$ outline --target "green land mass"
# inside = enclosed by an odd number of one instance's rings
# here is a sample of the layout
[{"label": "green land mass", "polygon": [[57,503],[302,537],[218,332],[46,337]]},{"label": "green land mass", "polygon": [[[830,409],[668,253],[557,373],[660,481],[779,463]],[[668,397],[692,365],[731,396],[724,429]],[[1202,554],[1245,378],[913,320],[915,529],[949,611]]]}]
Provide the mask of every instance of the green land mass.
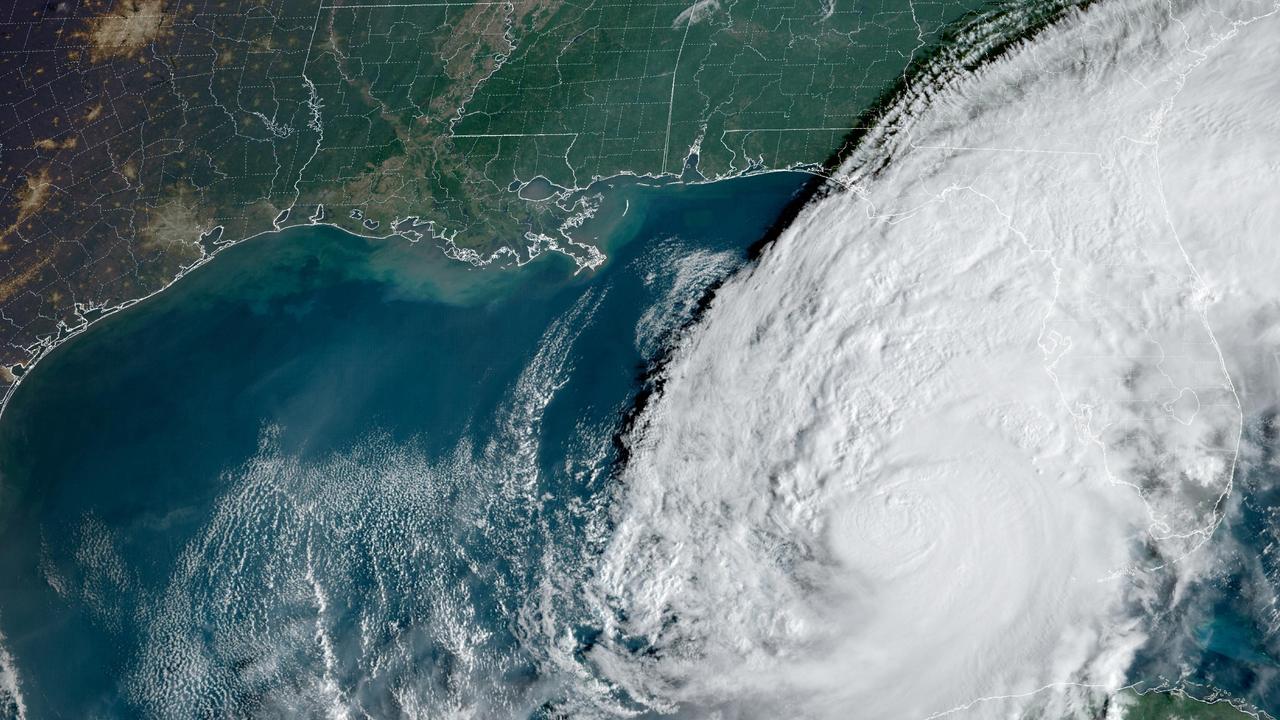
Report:
[{"label": "green land mass", "polygon": [[[457,2],[434,0],[19,0],[0,17],[0,386],[85,321],[158,291],[226,245],[275,228],[320,221],[365,235],[399,234],[438,245],[455,258],[476,264],[522,262],[542,252],[563,251],[584,267],[603,260],[597,248],[570,240],[568,231],[593,210],[587,187],[595,179],[627,174],[677,177],[696,153],[700,175],[713,179],[757,170],[820,166],[841,144],[853,122],[939,43],[945,31],[984,6],[979,0],[663,0],[649,2],[526,0]],[[534,178],[545,178],[523,195],[518,190]]]},{"label": "green land mass", "polygon": [[1248,712],[1234,706],[1224,699],[1208,702],[1191,698],[1185,694],[1174,692],[1149,692],[1142,694],[1127,692],[1118,700],[1125,709],[1121,716],[1126,720],[1256,720],[1260,715]]}]

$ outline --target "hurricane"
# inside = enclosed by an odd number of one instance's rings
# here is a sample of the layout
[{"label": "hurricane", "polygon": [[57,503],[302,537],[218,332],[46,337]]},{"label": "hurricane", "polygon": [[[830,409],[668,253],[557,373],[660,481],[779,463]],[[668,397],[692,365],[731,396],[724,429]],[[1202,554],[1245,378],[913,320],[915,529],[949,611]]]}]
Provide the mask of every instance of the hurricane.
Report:
[{"label": "hurricane", "polygon": [[[635,330],[637,347],[654,360],[648,398],[615,438],[624,452],[607,472],[608,437],[588,431],[578,447],[593,483],[573,501],[572,522],[546,520],[563,500],[537,468],[541,415],[571,370],[575,328],[591,323],[589,296],[556,324],[508,397],[496,440],[464,442],[445,464],[378,438],[315,467],[283,457],[266,427],[260,456],[240,471],[204,533],[186,549],[167,589],[148,606],[148,647],[134,666],[130,688],[158,717],[210,713],[231,699],[257,711],[354,717],[386,705],[405,717],[519,717],[535,711],[579,717],[878,718],[1095,717],[1127,686],[1138,658],[1169,638],[1152,631],[1152,613],[1185,600],[1213,566],[1215,532],[1232,509],[1232,488],[1251,454],[1245,426],[1275,402],[1266,342],[1276,337],[1267,191],[1220,158],[1232,152],[1274,177],[1280,144],[1268,106],[1232,101],[1274,87],[1276,7],[1260,3],[1113,2],[1022,18],[1014,7],[975,21],[951,54],[939,57],[889,102],[823,191],[753,264],[737,270],[729,257],[658,246],[652,266],[674,270]],[[271,603],[244,603],[249,583],[275,588]],[[1009,41],[1008,26],[1031,29]]]},{"label": "hurricane", "polygon": [[1097,717],[1129,679],[1136,652],[1152,651],[1147,619],[1180,601],[1213,564],[1212,538],[1232,506],[1232,489],[1249,453],[1244,426],[1274,402],[1274,208],[1265,201],[1277,172],[1274,4],[1126,2],[1074,9],[991,58],[977,30],[967,68],[938,71],[895,100],[817,201],[751,267],[720,287],[697,328],[672,353],[656,380],[660,388],[632,429],[613,535],[587,592],[606,632],[589,656],[605,675],[653,710],[682,716],[858,718]]},{"label": "hurricane", "polygon": [[[1280,466],[1273,449],[1280,403],[1280,253],[1275,249],[1280,219],[1280,4],[1270,0],[1108,0],[1102,2],[998,3],[960,23],[944,47],[914,63],[848,138],[835,169],[817,170],[822,187],[754,252],[666,235],[603,269],[600,283],[528,290],[530,301],[433,304],[431,322],[392,321],[341,349],[366,376],[328,374],[293,359],[263,373],[309,389],[279,406],[304,422],[303,442],[275,421],[248,428],[250,455],[206,485],[138,476],[180,497],[162,512],[126,492],[71,484],[31,517],[72,517],[65,532],[30,532],[34,589],[0,614],[46,625],[46,595],[69,626],[95,628],[76,652],[101,659],[111,676],[64,706],[101,709],[100,717],[655,718],[874,720],[1121,718],[1147,694],[1161,692],[1261,713],[1280,709],[1275,668],[1280,666]],[[428,384],[433,367],[369,350],[429,348],[447,380],[430,387],[446,410],[418,407],[429,430],[397,432],[395,412],[357,423],[328,394],[399,372]],[[59,698],[48,657],[8,626],[0,637],[0,717],[27,719]],[[298,318],[342,303],[294,299],[326,272],[318,260],[255,299],[252,312]],[[352,270],[338,298],[380,307],[412,302]],[[510,355],[484,368],[475,349],[437,346],[473,331],[476,316],[500,328],[477,342]],[[531,331],[517,310],[568,294],[574,299]],[[701,1],[679,16],[686,29],[721,9]],[[431,335],[419,345],[376,344],[400,330]],[[314,438],[335,437],[358,424],[358,441],[334,448]],[[244,388],[279,409],[268,380]],[[151,533],[174,547],[146,547],[129,533]]]}]

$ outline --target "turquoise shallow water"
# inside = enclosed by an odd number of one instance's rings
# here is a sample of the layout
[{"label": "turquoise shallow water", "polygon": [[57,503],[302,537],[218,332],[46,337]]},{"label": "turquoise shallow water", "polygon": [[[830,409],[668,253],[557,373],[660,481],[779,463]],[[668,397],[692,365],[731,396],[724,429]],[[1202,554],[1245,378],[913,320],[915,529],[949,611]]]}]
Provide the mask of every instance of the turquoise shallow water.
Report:
[{"label": "turquoise shallow water", "polygon": [[[735,267],[808,177],[772,174],[711,185],[651,187],[629,182],[609,190],[605,210],[585,231],[598,233],[611,258],[602,270],[574,275],[564,258],[544,257],[520,269],[478,270],[442,259],[435,248],[399,241],[365,241],[325,228],[296,229],[234,247],[169,291],[98,325],[52,354],[26,378],[0,423],[0,630],[16,664],[29,717],[317,716],[339,706],[383,716],[471,707],[488,716],[548,716],[572,705],[565,673],[580,651],[555,647],[529,629],[540,622],[585,645],[595,630],[575,623],[571,599],[553,599],[555,582],[570,586],[607,526],[608,470],[615,433],[645,365],[689,314],[703,289]],[[600,697],[626,704],[607,689]]]}]

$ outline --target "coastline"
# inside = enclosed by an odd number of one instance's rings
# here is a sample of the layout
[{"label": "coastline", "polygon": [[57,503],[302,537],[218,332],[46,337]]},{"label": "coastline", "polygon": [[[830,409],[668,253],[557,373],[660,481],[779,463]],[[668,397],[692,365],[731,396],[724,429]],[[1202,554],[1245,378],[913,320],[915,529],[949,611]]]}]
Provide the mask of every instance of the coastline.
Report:
[{"label": "coastline", "polygon": [[[467,249],[458,249],[451,239],[437,232],[427,236],[416,229],[431,223],[420,223],[418,217],[398,218],[388,225],[393,230],[387,233],[357,232],[348,227],[312,217],[308,221],[294,224],[278,224],[236,240],[214,242],[211,250],[196,240],[202,251],[201,258],[184,268],[157,290],[146,295],[107,306],[87,306],[77,310],[82,322],[74,327],[60,327],[57,335],[43,338],[36,346],[27,348],[28,359],[14,368],[1,368],[0,387],[4,388],[0,400],[0,422],[15,393],[32,371],[53,352],[100,322],[168,291],[190,274],[212,262],[227,249],[276,234],[304,228],[328,228],[357,240],[377,242],[402,241],[414,246],[429,240],[435,241],[440,256],[463,269],[518,270],[549,252],[565,256],[576,264],[575,274],[599,268],[607,258],[596,246],[586,242],[569,241],[595,251],[599,261],[584,261],[550,238],[526,258],[517,258],[508,247],[501,247],[485,257]],[[721,177],[689,178],[675,174],[645,174],[623,173],[607,178],[595,178],[585,188],[567,188],[547,200],[556,201],[587,194],[595,186],[623,181],[641,182],[649,181],[666,186],[701,186],[778,173],[806,173],[825,183],[828,178],[800,165],[794,168],[747,169]],[[219,231],[220,226],[199,232],[201,239]],[[573,227],[578,227],[594,217],[594,213],[578,220]],[[294,207],[281,212],[278,218],[292,217]],[[497,265],[500,260],[507,260],[509,264]]]},{"label": "coastline", "polygon": [[[548,252],[563,255],[575,263],[574,274],[599,268],[608,258],[596,245],[566,238],[572,244],[590,248],[595,252],[590,261],[585,261],[559,245],[554,238],[540,237],[541,244],[530,245],[533,250],[527,257],[518,257],[505,245],[486,256],[456,246],[450,238],[437,231],[426,235],[417,230],[430,222],[420,222],[417,216],[396,219],[388,225],[393,229],[386,233],[362,233],[312,215],[308,221],[294,224],[278,224],[242,238],[215,242],[211,251],[197,240],[203,256],[180,271],[154,292],[113,305],[99,307],[91,306],[77,309],[82,322],[74,327],[61,326],[56,336],[47,336],[28,350],[29,358],[19,365],[1,368],[0,423],[16,391],[39,363],[60,347],[94,327],[101,321],[165,293],[189,275],[212,262],[226,250],[262,238],[302,228],[327,228],[352,238],[367,241],[402,241],[412,246],[432,239],[440,256],[463,269],[467,267],[493,271],[518,270]],[[546,201],[557,202],[578,196],[585,196],[595,187],[623,181],[641,182],[648,181],[661,185],[698,186],[709,185],[769,174],[802,173],[814,175],[813,183],[820,185],[833,179],[813,170],[805,163],[793,167],[764,169],[750,168],[730,174],[708,178],[691,178],[673,173],[655,175],[626,173],[604,178],[594,178],[585,188],[568,188],[557,192]],[[592,213],[583,217],[576,215],[565,224],[574,223],[571,228],[579,227],[592,218],[599,205],[591,207]],[[220,230],[220,226],[199,232],[202,239]],[[290,217],[295,209],[291,207],[281,212],[277,219]],[[494,265],[502,260],[510,261],[509,265]]]}]

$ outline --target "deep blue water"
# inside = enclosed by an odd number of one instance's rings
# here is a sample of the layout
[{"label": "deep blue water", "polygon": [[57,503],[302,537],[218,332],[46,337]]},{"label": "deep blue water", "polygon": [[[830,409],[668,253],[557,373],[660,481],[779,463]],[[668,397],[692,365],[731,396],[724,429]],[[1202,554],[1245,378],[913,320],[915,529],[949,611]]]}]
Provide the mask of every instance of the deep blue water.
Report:
[{"label": "deep blue water", "polygon": [[0,423],[0,629],[18,669],[30,718],[318,715],[338,705],[388,717],[416,708],[435,717],[452,707],[480,707],[480,716],[550,716],[565,704],[562,671],[581,651],[540,645],[529,629],[538,623],[565,629],[568,644],[589,642],[594,629],[574,624],[572,603],[556,593],[577,580],[575,559],[591,554],[607,521],[612,440],[645,366],[707,284],[732,271],[806,179],[799,174],[771,174],[711,185],[652,187],[629,183],[610,190],[605,210],[585,231],[597,233],[611,258],[600,271],[575,274],[568,260],[550,255],[521,268],[479,270],[445,260],[428,244],[361,240],[327,228],[295,229],[233,247],[167,292],[98,324],[45,359],[22,384]]}]

